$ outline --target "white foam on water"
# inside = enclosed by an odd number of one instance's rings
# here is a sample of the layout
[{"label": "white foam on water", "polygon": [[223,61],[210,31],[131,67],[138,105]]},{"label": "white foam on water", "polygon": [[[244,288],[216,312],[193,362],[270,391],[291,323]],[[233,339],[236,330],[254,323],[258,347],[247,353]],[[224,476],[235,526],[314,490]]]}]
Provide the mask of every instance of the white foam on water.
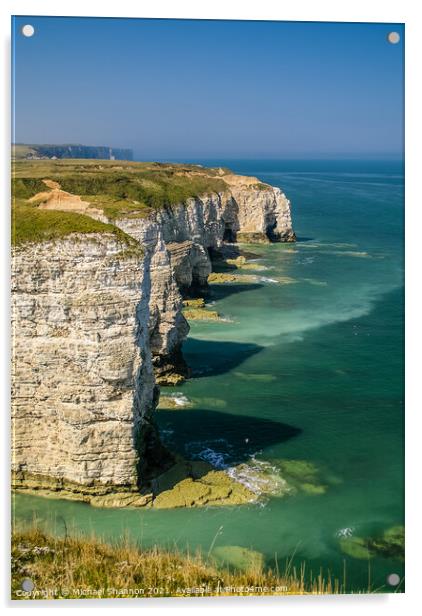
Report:
[{"label": "white foam on water", "polygon": [[272,278],[261,276],[258,278],[260,282],[274,283],[277,284],[280,282],[277,280]]},{"label": "white foam on water", "polygon": [[180,392],[176,392],[165,396],[166,398],[170,398],[174,401],[175,405],[181,407],[187,406],[192,403],[191,402],[187,396]]},{"label": "white foam on water", "polygon": [[209,463],[214,467],[218,469],[222,470],[226,468],[226,461],[228,454],[221,452],[217,452],[212,449],[207,447],[201,451],[197,454],[198,459],[200,459]]},{"label": "white foam on water", "polygon": [[226,470],[227,474],[233,479],[246,487],[252,492],[258,496],[263,495],[280,495],[289,491],[288,483],[281,477],[279,469],[266,460],[259,460],[253,455],[248,461],[237,466],[231,467]]},{"label": "white foam on water", "polygon": [[320,242],[312,242],[314,243],[302,244],[300,245],[300,249],[304,248],[308,249],[309,248],[313,249],[330,248],[356,248],[359,246],[354,243],[340,243]]},{"label": "white foam on water", "polygon": [[205,461],[209,463],[215,468],[219,470],[225,470],[229,466],[228,461],[232,456],[232,448],[226,439],[220,438],[201,441],[191,441],[185,445],[185,451],[188,456],[193,459]]},{"label": "white foam on water", "polygon": [[344,527],[346,528],[339,529],[336,533],[336,537],[343,538],[352,537],[354,533],[354,527]]},{"label": "white foam on water", "polygon": [[246,462],[233,465],[233,454],[232,447],[224,438],[204,441],[194,441],[189,443],[185,446],[185,450],[188,456],[193,459],[202,460],[210,464],[218,470],[225,471],[230,478],[246,487],[257,496],[281,495],[289,491],[289,487],[287,483],[280,474],[280,470],[269,462],[264,460],[260,460],[256,458],[256,454],[252,455]]}]

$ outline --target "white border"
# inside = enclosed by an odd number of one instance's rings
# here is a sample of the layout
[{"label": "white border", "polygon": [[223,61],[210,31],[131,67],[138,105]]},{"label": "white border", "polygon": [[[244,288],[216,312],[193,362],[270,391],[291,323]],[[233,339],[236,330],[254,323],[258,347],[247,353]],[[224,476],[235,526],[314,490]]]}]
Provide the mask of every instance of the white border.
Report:
[{"label": "white border", "polygon": [[[421,548],[420,541],[421,507],[421,484],[417,463],[417,453],[421,448],[422,428],[419,390],[420,356],[420,322],[422,309],[419,297],[421,260],[420,255],[422,167],[421,155],[422,141],[420,117],[422,107],[421,84],[419,79],[422,35],[418,3],[412,0],[354,0],[348,3],[335,0],[296,0],[286,3],[281,0],[261,0],[253,4],[232,0],[195,1],[191,0],[157,0],[153,3],[119,0],[113,3],[109,2],[88,0],[57,1],[37,0],[36,5],[33,1],[5,0],[0,8],[2,19],[0,23],[3,48],[6,52],[1,67],[4,92],[1,99],[5,110],[2,124],[4,139],[1,155],[2,190],[3,194],[1,230],[2,234],[2,250],[1,269],[2,277],[1,330],[5,344],[2,356],[2,388],[3,444],[2,494],[8,494],[9,437],[8,430],[9,357],[7,350],[9,331],[9,315],[6,292],[9,278],[9,229],[8,206],[9,201],[10,105],[10,14],[139,17],[195,18],[222,19],[271,19],[301,21],[346,21],[406,23],[406,320],[407,369],[406,388],[406,529],[407,533],[406,576],[406,594],[394,595],[257,598],[167,599],[143,600],[139,602],[130,600],[38,602],[12,604],[8,602],[9,590],[9,528],[6,524],[2,533],[1,587],[0,594],[4,606],[18,613],[27,609],[75,608],[81,614],[93,609],[110,609],[116,613],[123,608],[160,611],[168,609],[177,613],[195,609],[227,611],[240,608],[246,614],[264,608],[271,611],[291,610],[298,614],[309,612],[313,614],[341,613],[379,613],[396,615],[399,610],[411,610],[419,604],[417,595],[421,574]],[[9,518],[7,499],[3,498],[5,518]]]}]

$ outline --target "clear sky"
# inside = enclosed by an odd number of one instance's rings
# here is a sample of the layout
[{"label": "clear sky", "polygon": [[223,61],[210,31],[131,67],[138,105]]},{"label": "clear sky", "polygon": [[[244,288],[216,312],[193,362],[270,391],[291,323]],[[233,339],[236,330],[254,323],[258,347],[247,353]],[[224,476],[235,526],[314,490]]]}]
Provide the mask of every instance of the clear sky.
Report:
[{"label": "clear sky", "polygon": [[[15,143],[75,143],[133,148],[136,157],[143,159],[184,158],[275,158],[353,156],[396,156],[402,154],[403,126],[403,25],[368,24],[214,21],[17,17],[13,24]],[[35,35],[28,39],[21,34],[21,27],[28,22],[35,27]],[[401,41],[394,46],[387,41],[387,34],[393,30],[400,33]]]}]

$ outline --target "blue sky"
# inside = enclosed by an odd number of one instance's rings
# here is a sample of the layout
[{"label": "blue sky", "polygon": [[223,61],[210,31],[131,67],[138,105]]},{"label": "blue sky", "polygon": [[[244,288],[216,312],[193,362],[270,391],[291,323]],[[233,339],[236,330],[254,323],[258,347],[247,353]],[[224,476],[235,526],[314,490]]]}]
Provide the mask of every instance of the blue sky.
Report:
[{"label": "blue sky", "polygon": [[[14,141],[28,143],[77,143],[132,148],[139,159],[187,158],[269,158],[375,156],[398,156],[402,154],[403,126],[403,25],[368,24],[159,20],[17,17],[13,23],[14,94],[15,124]],[[26,22],[36,27],[33,38],[22,37],[21,28]],[[400,32],[402,39],[396,46],[387,42],[387,34],[392,30]]]}]

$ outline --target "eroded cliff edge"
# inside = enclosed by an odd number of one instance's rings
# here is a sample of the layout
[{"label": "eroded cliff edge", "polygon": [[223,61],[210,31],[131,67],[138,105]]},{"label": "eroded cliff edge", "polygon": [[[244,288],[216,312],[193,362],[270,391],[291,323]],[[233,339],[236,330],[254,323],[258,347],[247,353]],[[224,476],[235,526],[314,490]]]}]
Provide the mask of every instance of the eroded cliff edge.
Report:
[{"label": "eroded cliff edge", "polygon": [[[163,167],[145,168],[133,163],[122,166],[61,162],[47,165],[40,163],[21,163],[16,172],[13,273],[13,448],[12,465],[15,488],[86,500],[95,504],[125,504],[141,506],[160,502],[154,473],[172,466],[171,456],[164,450],[154,429],[153,412],[158,400],[158,383],[176,383],[187,375],[181,348],[189,328],[182,312],[182,297],[206,286],[212,267],[210,255],[226,242],[294,241],[289,202],[281,190],[247,177],[237,176],[225,170],[180,166]],[[214,471],[178,461],[178,480],[194,482],[197,497],[191,504],[213,503],[216,492]],[[251,495],[228,484],[223,490],[220,477],[216,484],[226,503],[247,500]],[[156,186],[167,191],[164,199],[155,199]],[[116,199],[115,188],[120,182],[123,186]],[[179,188],[169,196],[168,185]],[[167,492],[164,480],[161,492]]]}]

